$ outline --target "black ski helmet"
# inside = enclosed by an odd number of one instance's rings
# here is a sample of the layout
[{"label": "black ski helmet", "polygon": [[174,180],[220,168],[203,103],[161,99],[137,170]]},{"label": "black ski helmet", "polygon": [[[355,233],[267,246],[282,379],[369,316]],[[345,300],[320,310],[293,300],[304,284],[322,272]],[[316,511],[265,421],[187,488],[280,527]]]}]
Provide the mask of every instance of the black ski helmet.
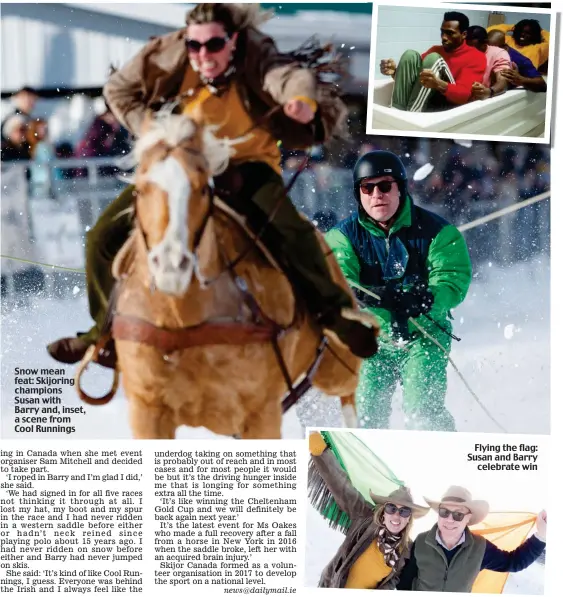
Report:
[{"label": "black ski helmet", "polygon": [[393,177],[397,181],[402,199],[405,196],[407,184],[407,173],[404,165],[398,156],[391,152],[383,150],[375,150],[365,154],[356,162],[353,173],[354,183],[354,195],[359,202],[360,196],[359,187],[362,179],[379,177],[388,175]]}]

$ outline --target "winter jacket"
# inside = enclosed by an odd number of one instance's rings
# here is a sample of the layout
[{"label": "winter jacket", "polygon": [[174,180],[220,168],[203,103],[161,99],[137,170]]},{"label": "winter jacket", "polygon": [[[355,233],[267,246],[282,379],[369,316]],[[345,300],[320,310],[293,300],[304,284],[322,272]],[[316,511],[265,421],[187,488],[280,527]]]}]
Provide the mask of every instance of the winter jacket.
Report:
[{"label": "winter jacket", "polygon": [[[76,157],[80,158],[101,157],[121,157],[129,153],[130,149],[130,145],[128,141],[128,133],[122,126],[117,123],[115,127],[108,123],[102,118],[98,116],[94,120],[77,146],[75,153]],[[118,166],[104,166],[97,169],[100,176],[115,176],[119,171]],[[75,172],[76,176],[83,177],[87,177],[87,170],[83,169]]]},{"label": "winter jacket", "polygon": [[499,572],[517,572],[526,568],[539,558],[545,547],[545,543],[534,535],[530,537],[516,549],[510,552],[502,550],[483,537],[473,534],[466,528],[464,542],[450,551],[446,549],[436,541],[437,524],[428,531],[420,534],[416,537],[409,561],[403,569],[397,589],[403,590],[450,592],[470,592],[479,572],[484,569]]},{"label": "winter jacket", "polygon": [[[327,233],[326,238],[346,278],[369,289],[391,285],[399,285],[407,288],[417,282],[426,282],[435,300],[428,315],[446,329],[450,329],[451,310],[463,301],[468,291],[472,274],[471,264],[466,243],[458,229],[439,216],[414,204],[408,195],[399,208],[398,216],[388,235],[371,220],[363,210],[354,214]],[[401,316],[387,309],[370,307],[370,311],[377,317],[384,332],[389,336],[392,332],[392,326],[401,320]],[[423,316],[416,321],[434,336],[437,330],[435,326]],[[419,334],[410,322],[407,328],[411,336]]]},{"label": "winter jacket", "polygon": [[108,123],[101,117],[96,117],[84,135],[77,147],[76,152],[76,157],[90,158],[91,157],[103,157],[122,156],[130,152],[130,148],[127,131],[118,125],[115,127]]},{"label": "winter jacket", "polygon": [[1,161],[27,161],[31,160],[30,146],[27,142],[17,145],[9,140],[6,140],[1,142]]},{"label": "winter jacket", "polygon": [[[152,40],[135,56],[119,70],[112,74],[104,88],[104,95],[114,114],[134,135],[138,136],[146,108],[157,111],[164,103],[178,97],[187,69],[191,69],[185,45],[185,28]],[[236,84],[245,106],[254,122],[258,122],[271,108],[298,97],[316,101],[318,90],[314,73],[296,64],[293,58],[279,52],[273,40],[252,26],[240,30],[234,58]],[[280,139],[286,149],[306,148],[316,143],[322,143],[329,139],[336,127],[341,127],[346,117],[346,107],[340,100],[335,99],[316,112],[313,123],[303,125],[288,117],[281,110],[267,119],[264,124],[276,139]]]},{"label": "winter jacket", "polygon": [[[342,544],[335,555],[323,571],[318,586],[322,588],[345,588],[351,568],[362,554],[373,544],[376,534],[376,529],[374,521],[374,509],[351,484],[345,472],[340,466],[331,450],[325,449],[319,454],[320,450],[315,451],[311,448],[311,454],[317,470],[331,492],[337,504],[351,518],[351,525]],[[403,553],[395,567],[375,588],[379,590],[393,589],[398,582],[400,573],[409,555],[410,548]]]}]

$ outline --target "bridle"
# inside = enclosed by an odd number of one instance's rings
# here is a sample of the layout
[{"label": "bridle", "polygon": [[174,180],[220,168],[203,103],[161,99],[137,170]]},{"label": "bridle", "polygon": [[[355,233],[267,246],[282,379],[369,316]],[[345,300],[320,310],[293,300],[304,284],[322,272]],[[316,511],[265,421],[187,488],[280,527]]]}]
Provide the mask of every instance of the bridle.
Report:
[{"label": "bridle", "polygon": [[[203,279],[197,263],[197,253],[206,229],[214,213],[213,187],[208,183],[201,189],[208,201],[208,207],[201,223],[194,235],[193,251],[194,261],[194,271],[202,287],[210,287],[225,274],[229,275],[241,299],[241,306],[246,306],[251,313],[251,321],[236,319],[227,322],[215,319],[206,320],[196,325],[180,328],[162,328],[147,320],[116,312],[108,313],[108,325],[114,338],[147,344],[156,348],[166,357],[173,352],[191,347],[222,344],[233,345],[245,345],[251,343],[270,342],[288,391],[282,402],[282,410],[285,414],[312,386],[312,380],[318,369],[325,351],[334,352],[328,344],[328,339],[322,333],[313,360],[301,380],[294,385],[280,346],[280,340],[295,327],[302,314],[298,308],[294,309],[292,321],[287,325],[280,325],[266,314],[252,293],[245,279],[237,275],[235,268],[250,252],[257,248],[261,238],[270,224],[298,177],[305,170],[310,158],[309,152],[294,173],[264,225],[254,234],[245,248],[234,259],[229,260],[218,236],[218,246],[220,257],[224,265],[219,274],[207,280]],[[133,211],[137,229],[140,233],[146,256],[150,252],[146,235],[140,224],[138,216],[138,193],[134,198]],[[206,159],[202,152],[192,146],[183,145],[181,149],[200,159]],[[90,404],[103,403],[86,396],[83,391],[80,396]],[[115,392],[114,388],[104,397],[103,404],[110,400]],[[119,282],[112,293],[113,300],[117,301]],[[165,148],[164,159],[173,152],[175,148]],[[94,350],[104,347],[99,341]],[[205,172],[210,172],[207,163]]]},{"label": "bridle", "polygon": [[[219,280],[224,274],[230,275],[234,280],[239,291],[241,283],[235,271],[236,266],[248,256],[258,245],[268,228],[272,223],[287,194],[291,191],[298,177],[306,168],[310,159],[310,153],[308,152],[294,173],[268,217],[266,221],[257,232],[253,234],[247,246],[233,259],[229,260],[221,246],[219,248],[224,267],[216,276],[204,280],[200,274],[198,278],[203,287],[209,287]],[[208,198],[208,207],[201,223],[194,234],[193,250],[191,252],[194,258],[194,271],[199,274],[197,255],[198,250],[207,226],[214,214],[213,187],[209,183],[201,189],[202,198]],[[182,146],[181,149],[192,155],[205,160],[205,156],[198,150],[190,146]],[[137,225],[143,242],[143,247],[147,254],[150,252],[145,232],[140,225]],[[134,217],[137,218],[137,207],[138,195],[136,190],[133,212]],[[177,148],[167,148],[164,157],[169,155]]]},{"label": "bridle", "polygon": [[[207,225],[212,215],[213,207],[212,186],[208,183],[202,187],[200,193],[202,199],[207,198],[208,202],[208,206],[202,222],[196,231],[194,235],[193,251],[189,252],[194,260],[194,270],[202,285],[207,285],[199,274],[197,252]],[[133,217],[137,224],[136,227],[141,237],[143,249],[148,256],[150,252],[146,233],[143,229],[139,222],[138,213],[138,207],[139,193],[135,188],[134,192]],[[186,152],[196,157],[207,161],[202,152],[190,146],[182,146],[181,150]],[[174,151],[179,147],[166,147],[165,151],[161,159],[165,159]],[[195,166],[201,173],[201,165]]]},{"label": "bridle", "polygon": [[[202,287],[209,287],[226,274],[230,276],[241,298],[241,303],[249,309],[253,320],[248,323],[232,321],[230,329],[225,330],[226,326],[213,321],[204,321],[199,325],[174,331],[160,329],[148,322],[132,321],[129,317],[116,315],[122,328],[120,333],[122,338],[139,341],[143,337],[156,345],[157,341],[170,347],[174,344],[173,334],[178,338],[178,348],[209,343],[213,343],[213,337],[221,337],[221,342],[245,344],[249,342],[270,341],[288,390],[282,404],[283,413],[292,407],[312,386],[312,380],[319,366],[326,349],[330,350],[327,338],[322,335],[313,360],[300,382],[295,385],[285,363],[279,342],[296,324],[301,315],[299,309],[295,309],[292,321],[288,325],[282,326],[266,315],[252,293],[245,279],[237,275],[235,268],[249,253],[258,247],[258,243],[272,221],[286,196],[308,164],[311,155],[307,154],[290,180],[263,226],[254,234],[245,248],[232,260],[227,259],[226,253],[219,238],[218,246],[220,257],[224,265],[219,274],[205,281],[198,275],[197,252],[207,226],[214,214],[213,188],[208,184],[203,190],[208,200],[208,208],[198,229],[194,235],[193,254],[195,258],[194,269]],[[137,228],[141,231],[145,252],[149,252],[146,236],[137,220]],[[203,157],[200,151],[189,147],[182,148],[199,157]],[[138,197],[135,197],[134,212],[136,217]],[[171,148],[166,155],[172,152]]]}]

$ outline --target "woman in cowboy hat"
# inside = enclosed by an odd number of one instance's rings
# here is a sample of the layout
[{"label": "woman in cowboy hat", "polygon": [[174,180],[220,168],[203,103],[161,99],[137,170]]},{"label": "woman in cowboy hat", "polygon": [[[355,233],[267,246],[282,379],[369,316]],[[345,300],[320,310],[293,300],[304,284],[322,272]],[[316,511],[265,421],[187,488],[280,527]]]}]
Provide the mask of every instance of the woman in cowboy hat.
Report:
[{"label": "woman in cowboy hat", "polygon": [[500,572],[518,572],[530,566],[541,554],[545,548],[547,519],[545,511],[539,514],[536,521],[536,533],[530,537],[515,550],[511,552],[501,550],[485,538],[472,533],[468,527],[483,522],[489,511],[489,505],[486,501],[473,499],[471,493],[463,487],[451,486],[444,494],[440,500],[425,499],[431,508],[438,513],[438,521],[431,529],[418,535],[415,540],[408,563],[402,570],[397,588],[403,590],[446,592],[470,592],[479,572],[485,569]]},{"label": "woman in cowboy hat", "polygon": [[320,433],[314,432],[309,437],[310,451],[317,470],[326,484],[339,507],[351,518],[351,525],[342,544],[333,558],[324,569],[318,586],[324,588],[394,589],[409,553],[412,542],[409,537],[414,519],[424,516],[430,508],[414,504],[410,490],[402,486],[386,497],[369,492],[375,506],[366,501],[363,497],[352,485],[346,474],[339,464]]}]

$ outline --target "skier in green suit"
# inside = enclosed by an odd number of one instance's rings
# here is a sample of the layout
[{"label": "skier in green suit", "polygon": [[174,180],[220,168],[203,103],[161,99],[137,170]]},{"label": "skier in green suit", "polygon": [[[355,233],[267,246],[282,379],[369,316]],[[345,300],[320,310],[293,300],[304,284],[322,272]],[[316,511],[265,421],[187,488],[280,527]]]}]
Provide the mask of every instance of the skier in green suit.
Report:
[{"label": "skier in green suit", "polygon": [[[379,352],[363,362],[356,400],[360,425],[367,428],[388,428],[392,407],[392,397],[399,381],[403,388],[403,408],[408,429],[455,431],[455,421],[445,405],[448,357],[452,339],[451,310],[463,301],[469,289],[472,272],[467,246],[459,230],[442,218],[414,204],[409,194],[405,166],[395,154],[385,151],[374,151],[361,156],[354,169],[354,192],[359,210],[327,233],[326,238],[348,280],[370,290],[377,298],[356,289],[357,297],[378,319],[382,327]],[[445,348],[446,354],[410,322],[409,317],[413,319]]]}]

